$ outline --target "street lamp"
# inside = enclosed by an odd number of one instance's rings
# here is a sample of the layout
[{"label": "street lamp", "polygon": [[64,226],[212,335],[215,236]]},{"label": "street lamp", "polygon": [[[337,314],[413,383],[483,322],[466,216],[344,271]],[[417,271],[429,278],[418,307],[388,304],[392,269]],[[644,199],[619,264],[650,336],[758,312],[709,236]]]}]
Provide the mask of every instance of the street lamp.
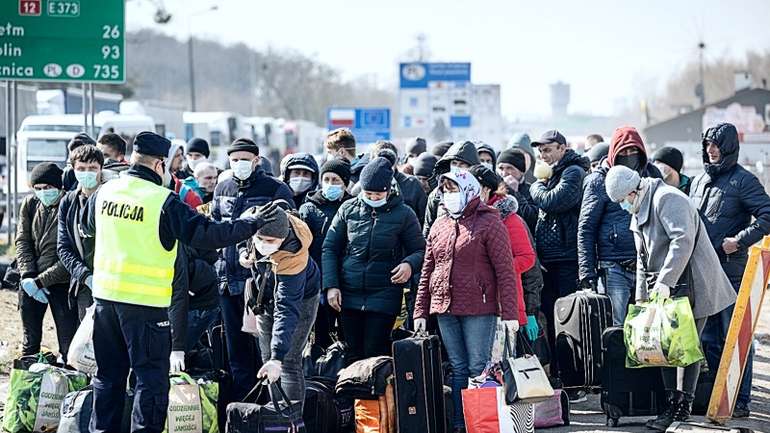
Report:
[{"label": "street lamp", "polygon": [[194,40],[191,26],[192,18],[209,12],[218,10],[218,5],[214,5],[202,10],[188,14],[187,25],[188,23],[188,63],[189,83],[190,99],[191,111],[196,111],[196,97],[195,86],[194,63]]}]

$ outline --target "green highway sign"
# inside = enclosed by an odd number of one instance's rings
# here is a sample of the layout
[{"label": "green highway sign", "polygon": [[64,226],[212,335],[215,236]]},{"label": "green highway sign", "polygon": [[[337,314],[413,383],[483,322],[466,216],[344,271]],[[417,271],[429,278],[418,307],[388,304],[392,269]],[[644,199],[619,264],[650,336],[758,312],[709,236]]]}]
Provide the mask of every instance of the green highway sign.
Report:
[{"label": "green highway sign", "polygon": [[125,82],[125,9],[124,0],[0,0],[0,80],[31,81],[54,81],[120,83]]}]

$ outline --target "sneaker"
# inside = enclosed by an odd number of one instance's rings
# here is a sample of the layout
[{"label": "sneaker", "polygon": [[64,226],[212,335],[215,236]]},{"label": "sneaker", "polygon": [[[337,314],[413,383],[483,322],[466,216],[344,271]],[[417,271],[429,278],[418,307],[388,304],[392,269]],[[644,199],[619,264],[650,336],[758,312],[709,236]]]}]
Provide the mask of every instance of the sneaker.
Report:
[{"label": "sneaker", "polygon": [[587,401],[587,399],[586,392],[582,390],[568,390],[567,392],[569,399],[570,403],[578,403]]},{"label": "sneaker", "polygon": [[746,418],[750,417],[750,411],[748,407],[749,406],[737,404],[736,405],[733,411],[732,418]]}]

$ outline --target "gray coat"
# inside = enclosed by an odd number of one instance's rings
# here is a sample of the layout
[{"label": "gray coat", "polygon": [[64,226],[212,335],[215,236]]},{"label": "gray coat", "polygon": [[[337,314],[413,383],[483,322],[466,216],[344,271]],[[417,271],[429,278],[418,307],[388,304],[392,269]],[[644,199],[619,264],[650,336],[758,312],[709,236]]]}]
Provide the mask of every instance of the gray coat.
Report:
[{"label": "gray coat", "polygon": [[[697,211],[686,195],[676,188],[666,185],[661,179],[644,179],[649,185],[649,189],[642,199],[638,212],[631,219],[631,229],[635,235],[636,251],[642,251],[643,243],[649,256],[649,272],[658,273],[658,281],[670,287],[675,287],[690,260],[693,277],[692,297],[694,318],[704,318],[717,313],[735,303],[736,294],[720,265],[719,260]],[[649,296],[641,256],[637,257],[636,300],[647,300]],[[696,230],[700,231],[696,246]]]}]

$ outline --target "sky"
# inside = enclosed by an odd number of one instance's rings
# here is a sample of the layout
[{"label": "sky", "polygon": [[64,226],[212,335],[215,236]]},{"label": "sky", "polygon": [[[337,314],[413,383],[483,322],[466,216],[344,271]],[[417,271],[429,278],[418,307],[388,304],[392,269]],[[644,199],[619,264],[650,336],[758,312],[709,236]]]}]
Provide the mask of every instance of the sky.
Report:
[{"label": "sky", "polygon": [[[471,62],[473,83],[501,83],[503,116],[510,117],[525,115],[544,115],[550,112],[549,84],[560,80],[571,84],[570,112],[600,115],[610,114],[650,89],[661,89],[667,78],[698,58],[698,41],[705,41],[707,61],[727,57],[741,59],[748,50],[770,50],[770,0],[649,0],[639,1],[617,0],[472,0],[389,0],[376,2],[364,0],[128,0],[126,14],[128,31],[151,28],[186,40],[191,30],[196,36],[226,43],[243,42],[255,48],[271,47],[296,50],[321,60],[342,72],[345,78],[367,76],[381,87],[398,88],[398,62],[416,43],[417,34],[425,34],[432,61]],[[154,5],[161,2],[173,16],[165,26],[153,22]],[[216,4],[217,10],[207,10]]]}]

